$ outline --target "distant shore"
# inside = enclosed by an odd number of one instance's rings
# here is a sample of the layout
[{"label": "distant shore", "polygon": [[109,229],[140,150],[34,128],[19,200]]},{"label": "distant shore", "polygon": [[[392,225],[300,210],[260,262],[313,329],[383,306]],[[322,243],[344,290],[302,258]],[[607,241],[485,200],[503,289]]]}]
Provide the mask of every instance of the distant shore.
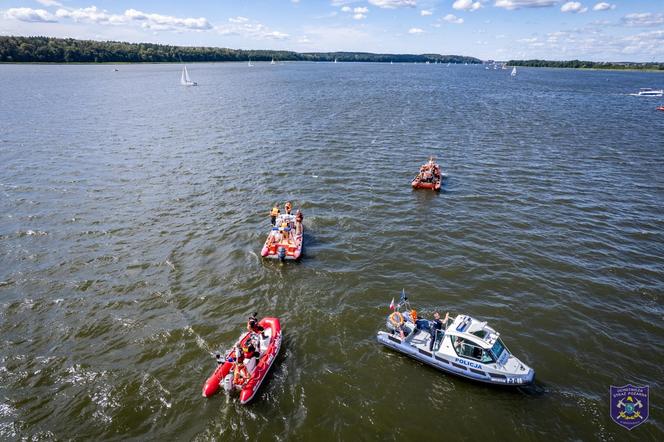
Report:
[{"label": "distant shore", "polygon": [[362,52],[312,52],[302,53],[291,51],[265,50],[247,50],[213,47],[191,47],[144,43],[134,43],[37,37],[0,36],[0,62],[65,63],[169,63],[187,62],[266,61],[356,62],[409,63],[433,63],[478,64],[483,63],[479,58],[456,55],[426,54],[381,54]]},{"label": "distant shore", "polygon": [[539,67],[577,69],[602,70],[628,70],[651,71],[664,71],[664,63],[658,63],[654,62],[646,63],[616,62],[598,62],[574,60],[562,61],[538,60],[511,60],[505,63],[510,66],[527,67]]}]

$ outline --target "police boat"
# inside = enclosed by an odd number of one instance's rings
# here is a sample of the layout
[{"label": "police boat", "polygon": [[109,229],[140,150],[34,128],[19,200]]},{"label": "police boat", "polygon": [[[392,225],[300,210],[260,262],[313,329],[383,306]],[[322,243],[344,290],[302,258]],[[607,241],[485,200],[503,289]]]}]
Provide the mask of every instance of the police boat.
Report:
[{"label": "police boat", "polygon": [[411,310],[404,292],[397,307],[389,306],[395,310],[387,317],[387,331],[378,331],[377,338],[381,344],[431,366],[441,371],[489,384],[519,386],[532,384],[535,374],[534,369],[522,362],[510,352],[501,339],[500,334],[484,322],[467,315],[460,315],[443,322],[442,330],[435,330],[433,347],[431,347],[433,322],[416,316],[415,310]]}]

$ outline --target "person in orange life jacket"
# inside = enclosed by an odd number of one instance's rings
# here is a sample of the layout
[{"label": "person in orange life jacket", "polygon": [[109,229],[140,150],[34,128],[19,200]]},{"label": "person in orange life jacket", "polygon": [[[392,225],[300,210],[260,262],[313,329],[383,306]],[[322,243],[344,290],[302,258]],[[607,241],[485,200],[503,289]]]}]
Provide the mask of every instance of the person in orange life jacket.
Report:
[{"label": "person in orange life jacket", "polygon": [[438,312],[434,312],[434,319],[431,321],[430,326],[431,341],[429,346],[429,350],[432,351],[436,339],[436,335],[437,331],[441,330],[442,331],[447,323],[449,318],[449,312],[447,312],[445,317],[443,321],[440,320],[440,315]]},{"label": "person in orange life jacket", "polygon": [[237,385],[242,385],[249,378],[249,374],[244,364],[244,355],[241,348],[239,346],[235,349],[234,366],[233,383]]},{"label": "person in orange life jacket", "polygon": [[271,220],[271,224],[274,226],[276,223],[276,219],[277,217],[280,213],[280,211],[277,204],[275,204],[272,209],[270,213]]}]

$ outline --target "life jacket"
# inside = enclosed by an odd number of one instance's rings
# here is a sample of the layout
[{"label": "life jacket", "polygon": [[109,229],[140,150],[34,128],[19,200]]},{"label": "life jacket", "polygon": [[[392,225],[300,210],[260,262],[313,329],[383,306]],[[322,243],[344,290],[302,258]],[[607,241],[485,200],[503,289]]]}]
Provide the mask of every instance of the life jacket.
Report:
[{"label": "life jacket", "polygon": [[411,309],[410,315],[413,322],[415,322],[417,319],[417,313],[415,309],[413,309],[412,311]]}]

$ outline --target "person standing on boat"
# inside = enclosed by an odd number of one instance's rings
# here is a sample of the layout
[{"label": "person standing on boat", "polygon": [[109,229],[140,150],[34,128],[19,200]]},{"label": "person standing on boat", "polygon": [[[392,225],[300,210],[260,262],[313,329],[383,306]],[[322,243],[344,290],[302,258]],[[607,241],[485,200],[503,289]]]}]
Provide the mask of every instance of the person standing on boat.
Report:
[{"label": "person standing on boat", "polygon": [[295,217],[295,221],[296,235],[300,235],[302,231],[302,226],[303,216],[302,212],[298,209],[296,212]]},{"label": "person standing on boat", "polygon": [[265,336],[264,331],[264,327],[261,326],[258,322],[254,314],[254,315],[250,316],[247,323],[247,329],[250,333],[259,334],[261,335],[263,339],[267,339],[267,336]]},{"label": "person standing on boat", "polygon": [[447,323],[449,318],[449,312],[447,312],[445,317],[443,321],[440,320],[440,315],[437,311],[434,314],[434,319],[431,321],[430,326],[431,341],[429,346],[429,350],[432,351],[436,340],[436,336],[438,331],[442,331]]},{"label": "person standing on boat", "polygon": [[270,213],[271,220],[271,224],[274,226],[276,223],[276,219],[277,217],[280,213],[280,211],[277,204],[275,204],[272,209]]},{"label": "person standing on boat", "polygon": [[285,212],[289,215],[291,215],[292,206],[290,202],[286,202],[284,208],[285,208]]}]

